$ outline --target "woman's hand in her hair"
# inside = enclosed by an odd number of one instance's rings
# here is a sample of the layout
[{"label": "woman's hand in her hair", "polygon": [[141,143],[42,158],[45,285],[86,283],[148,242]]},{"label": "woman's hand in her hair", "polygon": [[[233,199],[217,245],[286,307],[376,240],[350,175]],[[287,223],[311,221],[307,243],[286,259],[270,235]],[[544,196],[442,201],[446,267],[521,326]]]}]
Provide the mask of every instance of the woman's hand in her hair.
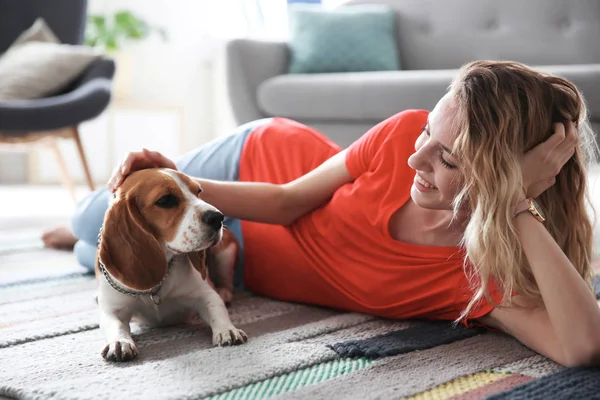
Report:
[{"label": "woman's hand in her hair", "polygon": [[526,153],[523,159],[522,165],[523,171],[523,185],[526,193],[526,197],[536,198],[553,185],[559,172],[569,159],[574,155],[577,142],[577,130],[573,122],[568,121],[566,126],[562,123],[554,123],[554,134],[544,142],[538,145]]},{"label": "woman's hand in her hair", "polygon": [[126,176],[131,173],[138,170],[150,168],[168,168],[178,170],[174,162],[158,152],[143,149],[139,152],[130,152],[121,164],[117,166],[108,182],[108,188],[111,192],[115,192],[121,184]]}]

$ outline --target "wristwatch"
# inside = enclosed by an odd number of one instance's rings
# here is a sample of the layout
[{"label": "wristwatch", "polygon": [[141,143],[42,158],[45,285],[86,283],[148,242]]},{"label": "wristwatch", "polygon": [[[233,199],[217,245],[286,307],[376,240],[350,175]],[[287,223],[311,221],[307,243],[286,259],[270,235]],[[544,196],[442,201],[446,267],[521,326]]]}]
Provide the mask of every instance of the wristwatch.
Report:
[{"label": "wristwatch", "polygon": [[536,201],[532,198],[527,198],[515,204],[513,218],[520,214],[524,212],[529,211],[538,221],[543,222],[545,221],[545,217],[540,207]]}]

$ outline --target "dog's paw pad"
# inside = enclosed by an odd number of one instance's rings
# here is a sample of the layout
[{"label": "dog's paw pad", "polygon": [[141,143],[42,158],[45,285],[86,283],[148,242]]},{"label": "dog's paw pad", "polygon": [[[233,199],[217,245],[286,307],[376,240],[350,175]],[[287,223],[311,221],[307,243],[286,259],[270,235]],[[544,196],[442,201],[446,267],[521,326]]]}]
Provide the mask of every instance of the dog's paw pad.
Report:
[{"label": "dog's paw pad", "polygon": [[239,345],[247,342],[248,338],[247,334],[243,331],[236,328],[232,327],[230,328],[215,332],[213,335],[213,344],[216,346],[224,346]]},{"label": "dog's paw pad", "polygon": [[132,342],[124,340],[107,343],[101,353],[103,358],[109,361],[115,361],[119,362],[128,361],[132,360],[137,357],[139,353],[136,345]]}]

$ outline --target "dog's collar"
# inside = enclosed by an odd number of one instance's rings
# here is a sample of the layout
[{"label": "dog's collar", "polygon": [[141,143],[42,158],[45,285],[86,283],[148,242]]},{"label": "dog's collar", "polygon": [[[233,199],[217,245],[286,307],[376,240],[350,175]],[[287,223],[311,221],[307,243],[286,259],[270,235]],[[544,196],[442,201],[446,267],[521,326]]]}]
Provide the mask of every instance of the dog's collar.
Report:
[{"label": "dog's collar", "polygon": [[[152,301],[158,306],[161,302],[161,298],[158,293],[171,270],[174,260],[174,258],[170,260],[166,273],[160,282],[152,288],[147,290],[136,290],[124,288],[117,283],[107,270],[100,258],[100,251],[97,256],[99,268],[105,278],[111,287],[121,293],[132,296],[138,296],[149,295]],[[97,247],[99,251],[101,242],[102,227],[101,226],[97,240]]]}]

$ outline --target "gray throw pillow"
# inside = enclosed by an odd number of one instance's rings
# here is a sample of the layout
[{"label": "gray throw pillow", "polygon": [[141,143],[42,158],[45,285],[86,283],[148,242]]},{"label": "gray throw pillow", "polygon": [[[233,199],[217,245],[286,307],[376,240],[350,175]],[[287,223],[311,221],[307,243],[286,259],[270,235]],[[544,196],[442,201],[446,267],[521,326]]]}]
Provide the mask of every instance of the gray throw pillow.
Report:
[{"label": "gray throw pillow", "polygon": [[12,43],[11,47],[28,42],[36,41],[43,42],[60,43],[60,40],[58,38],[47,24],[43,18],[38,18],[31,27],[26,30],[19,35],[16,40]]},{"label": "gray throw pillow", "polygon": [[95,61],[102,57],[101,53],[87,46],[61,44],[54,34],[43,20],[38,19],[27,31],[23,32],[0,58],[0,101],[26,100],[46,97],[57,93],[64,89]]}]

